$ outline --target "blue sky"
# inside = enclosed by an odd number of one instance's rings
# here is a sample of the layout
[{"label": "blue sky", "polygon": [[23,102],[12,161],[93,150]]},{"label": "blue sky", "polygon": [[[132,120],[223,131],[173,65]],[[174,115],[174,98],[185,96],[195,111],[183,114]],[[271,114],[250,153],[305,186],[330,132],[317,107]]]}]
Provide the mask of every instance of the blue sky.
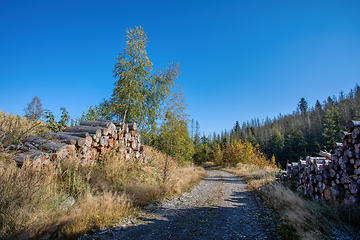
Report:
[{"label": "blue sky", "polygon": [[312,107],[318,98],[321,102],[329,96],[337,95],[342,90],[347,94],[360,80],[360,1],[267,1],[193,1],[109,1],[74,1],[58,0],[36,1],[0,0],[0,110],[24,116],[24,109],[34,96],[39,96],[45,109],[51,109],[59,121],[61,106],[65,107],[72,118],[78,117],[90,106],[110,97],[115,80],[112,73],[116,55],[124,50],[126,29],[142,25],[149,38],[147,49],[148,55],[155,68],[163,68],[173,61],[180,63],[182,73],[177,81],[183,87],[188,106],[187,113],[200,123],[201,132],[210,133],[232,128],[236,121],[242,122],[256,118],[262,119],[292,113],[303,96]]}]

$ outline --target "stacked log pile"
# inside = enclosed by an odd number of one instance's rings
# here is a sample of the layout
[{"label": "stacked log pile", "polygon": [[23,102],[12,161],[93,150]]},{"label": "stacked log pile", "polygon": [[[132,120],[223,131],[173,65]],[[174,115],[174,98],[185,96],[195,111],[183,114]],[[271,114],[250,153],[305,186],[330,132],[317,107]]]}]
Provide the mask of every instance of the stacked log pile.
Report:
[{"label": "stacked log pile", "polygon": [[341,143],[335,143],[333,146],[334,150],[333,154],[326,153],[322,152],[321,155],[327,156],[322,158],[315,158],[307,157],[306,161],[302,161],[291,163],[287,165],[287,177],[295,180],[299,182],[299,188],[303,190],[304,193],[312,195],[315,199],[336,200],[344,201],[346,203],[354,203],[359,201],[360,185],[360,121],[349,121],[345,131],[340,134],[342,141]]},{"label": "stacked log pile", "polygon": [[13,158],[20,166],[27,158],[39,162],[46,162],[49,160],[60,160],[68,155],[74,150],[82,160],[82,165],[94,165],[99,154],[103,154],[111,149],[115,149],[124,154],[125,159],[135,159],[142,162],[146,162],[150,159],[145,155],[145,148],[141,143],[141,136],[136,130],[136,124],[132,123],[124,124],[107,120],[97,119],[94,121],[81,121],[79,125],[72,127],[67,127],[64,132],[60,132],[56,133],[52,132],[47,133],[44,139],[30,134],[20,148],[18,146],[17,153],[13,155]]},{"label": "stacked log pile", "polygon": [[11,157],[17,164],[21,166],[27,160],[32,160],[33,162],[44,163],[44,164],[50,161],[60,160],[76,150],[76,148],[74,145],[61,142],[57,141],[48,140],[34,135],[29,135],[25,140],[25,142],[17,146],[13,146],[13,150],[15,150],[15,154],[11,155]]}]

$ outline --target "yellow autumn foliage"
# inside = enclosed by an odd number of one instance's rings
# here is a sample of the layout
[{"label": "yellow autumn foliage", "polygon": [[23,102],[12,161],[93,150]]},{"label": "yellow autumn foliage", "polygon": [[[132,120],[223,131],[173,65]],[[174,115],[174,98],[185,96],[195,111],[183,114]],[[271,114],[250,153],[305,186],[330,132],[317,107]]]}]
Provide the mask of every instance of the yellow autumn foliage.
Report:
[{"label": "yellow autumn foliage", "polygon": [[249,142],[245,142],[240,139],[241,140],[235,141],[226,147],[223,151],[222,162],[223,164],[234,165],[239,164],[237,163],[250,164],[255,165],[260,167],[263,166],[271,165],[275,165],[275,162],[267,159],[266,155],[260,151],[260,149],[259,145],[254,146],[250,143]]}]

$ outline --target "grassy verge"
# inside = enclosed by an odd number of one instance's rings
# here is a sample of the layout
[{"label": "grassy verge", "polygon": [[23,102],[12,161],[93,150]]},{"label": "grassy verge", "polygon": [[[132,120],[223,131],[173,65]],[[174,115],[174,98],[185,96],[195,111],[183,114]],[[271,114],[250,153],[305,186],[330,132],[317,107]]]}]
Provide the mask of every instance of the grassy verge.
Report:
[{"label": "grassy verge", "polygon": [[40,122],[31,122],[17,116],[7,115],[0,111],[0,239],[27,239],[31,238],[60,239],[73,239],[93,229],[115,226],[124,218],[137,213],[143,206],[155,200],[162,199],[180,193],[203,178],[206,174],[203,168],[195,167],[190,163],[180,163],[167,155],[150,147],[146,147],[146,154],[151,160],[145,164],[132,160],[127,160],[120,154],[116,152],[110,152],[101,157],[95,166],[81,166],[80,161],[75,155],[58,163],[52,162],[46,165],[37,165],[27,162],[20,170],[13,161],[8,159],[9,150],[6,154],[1,154],[6,151],[6,146],[19,143],[23,135],[30,134],[41,135],[45,130],[44,124]]},{"label": "grassy verge", "polygon": [[147,152],[151,159],[150,163],[144,164],[130,160],[126,160],[119,154],[112,152],[104,156],[95,167],[82,167],[78,158],[73,157],[58,164],[53,163],[43,166],[26,164],[20,170],[10,160],[0,160],[0,238],[11,238],[16,237],[35,238],[49,234],[53,238],[74,238],[94,228],[100,228],[116,225],[123,218],[135,213],[144,206],[157,199],[161,199],[179,193],[204,177],[206,173],[203,169],[187,164],[181,164],[158,151],[147,146]]},{"label": "grassy verge", "polygon": [[[358,239],[358,235],[360,228],[360,207],[357,205],[346,205],[335,202],[317,202],[312,199],[305,196],[293,189],[275,181],[275,175],[279,173],[279,169],[274,167],[261,167],[245,164],[239,164],[235,167],[224,167],[223,170],[233,173],[245,179],[250,190],[260,196],[263,202],[274,209],[280,216],[283,221],[279,230],[280,235],[285,239]],[[289,186],[294,185],[292,182]]]},{"label": "grassy verge", "polygon": [[283,221],[279,229],[279,234],[285,239],[322,239],[322,235],[318,228],[316,220],[309,209],[305,200],[301,198],[298,194],[280,184],[275,181],[275,177],[279,172],[278,168],[271,166],[266,166],[260,167],[253,165],[243,164],[239,164],[235,167],[226,167],[222,169],[242,177],[247,183],[249,190],[257,194],[261,198],[263,202],[277,211]]}]

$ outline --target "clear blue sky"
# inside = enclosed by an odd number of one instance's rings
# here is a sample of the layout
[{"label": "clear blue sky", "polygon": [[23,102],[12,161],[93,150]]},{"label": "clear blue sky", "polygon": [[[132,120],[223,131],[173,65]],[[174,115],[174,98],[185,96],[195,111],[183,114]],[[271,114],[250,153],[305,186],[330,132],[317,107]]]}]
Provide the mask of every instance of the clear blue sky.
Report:
[{"label": "clear blue sky", "polygon": [[59,121],[61,105],[66,108],[74,119],[90,106],[110,97],[115,79],[112,73],[115,58],[125,45],[125,33],[128,28],[142,25],[149,37],[148,55],[155,68],[163,68],[173,61],[180,63],[182,73],[178,81],[183,87],[188,106],[187,113],[200,123],[201,132],[210,133],[232,128],[236,121],[242,122],[255,118],[262,119],[290,113],[295,110],[300,99],[304,97],[310,106],[314,106],[316,100],[324,101],[328,96],[337,95],[342,89],[346,94],[360,82],[360,1],[299,1],[293,0],[275,1],[230,1],[226,0],[216,1],[168,1],[128,1],[56,0],[36,1],[0,0],[0,110],[24,116],[24,109],[34,96],[39,96],[45,109],[51,109]]}]

